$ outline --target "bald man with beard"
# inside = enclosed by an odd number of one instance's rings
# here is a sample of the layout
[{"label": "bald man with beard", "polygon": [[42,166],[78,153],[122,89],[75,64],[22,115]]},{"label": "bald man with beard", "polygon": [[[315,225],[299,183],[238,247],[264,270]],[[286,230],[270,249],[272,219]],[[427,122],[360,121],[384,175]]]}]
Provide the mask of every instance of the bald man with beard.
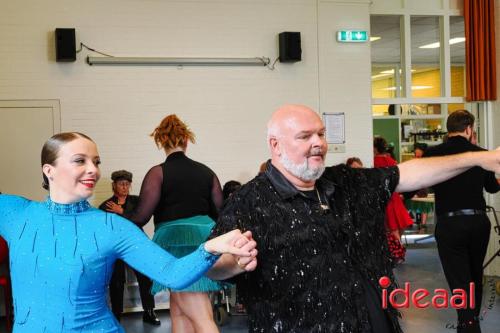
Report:
[{"label": "bald man with beard", "polygon": [[[419,189],[447,179],[477,164],[492,170],[500,171],[500,151],[479,154],[413,160],[393,167],[376,169],[355,169],[342,165],[325,168],[325,157],[327,150],[324,125],[316,112],[303,105],[285,105],[275,112],[268,124],[267,144],[272,152],[265,171],[246,184],[228,200],[220,214],[213,236],[221,234],[231,229],[251,230],[259,248],[258,265],[255,271],[239,275],[234,279],[249,316],[249,332],[345,332],[374,333],[401,332],[397,311],[392,308],[381,309],[381,291],[378,281],[383,275],[394,281],[384,228],[384,210],[392,192]],[[212,277],[222,278],[242,272],[248,259],[223,255],[211,272]]]}]

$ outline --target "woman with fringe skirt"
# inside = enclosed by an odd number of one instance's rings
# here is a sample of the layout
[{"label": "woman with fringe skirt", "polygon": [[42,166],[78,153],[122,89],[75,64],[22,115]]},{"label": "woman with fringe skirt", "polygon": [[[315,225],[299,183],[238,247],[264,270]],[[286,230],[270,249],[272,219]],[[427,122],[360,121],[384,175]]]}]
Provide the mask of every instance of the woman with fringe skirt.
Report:
[{"label": "woman with fringe skirt", "polygon": [[[219,209],[223,201],[222,191],[218,178],[210,168],[185,156],[188,141],[195,142],[194,133],[175,115],[168,115],[151,134],[159,148],[163,149],[167,156],[165,162],[151,168],[143,179],[138,207],[128,218],[139,225],[144,225],[154,216],[155,231],[153,241],[178,258],[192,252],[206,240],[215,224]],[[219,332],[213,318],[212,308],[207,292],[220,290],[220,284],[204,276],[197,282],[184,289],[178,290],[170,289],[170,311],[173,333],[184,332]],[[168,288],[154,281],[151,293],[156,293]]]}]

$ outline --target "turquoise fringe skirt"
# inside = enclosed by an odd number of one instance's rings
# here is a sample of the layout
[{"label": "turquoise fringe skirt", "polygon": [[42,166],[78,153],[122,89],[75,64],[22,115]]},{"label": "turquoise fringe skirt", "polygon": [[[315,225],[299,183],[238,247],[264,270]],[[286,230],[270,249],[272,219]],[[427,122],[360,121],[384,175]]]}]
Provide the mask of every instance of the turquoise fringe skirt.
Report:
[{"label": "turquoise fringe skirt", "polygon": [[[153,237],[153,241],[171,254],[177,258],[185,256],[196,250],[201,243],[205,242],[215,224],[215,223],[209,216],[194,216],[194,217],[161,223],[155,227],[155,232]],[[223,289],[220,283],[203,276],[202,278],[188,287],[181,290],[170,289],[165,286],[154,281],[151,290],[153,294],[169,289],[175,292],[204,292],[217,291]]]}]

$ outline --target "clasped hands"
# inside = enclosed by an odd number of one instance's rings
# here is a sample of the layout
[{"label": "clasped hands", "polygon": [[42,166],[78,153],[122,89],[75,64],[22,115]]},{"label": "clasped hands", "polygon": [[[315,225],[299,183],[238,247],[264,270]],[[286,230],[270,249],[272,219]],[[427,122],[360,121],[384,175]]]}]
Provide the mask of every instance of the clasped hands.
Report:
[{"label": "clasped hands", "polygon": [[124,211],[121,205],[119,205],[114,202],[110,200],[111,201],[106,202],[106,210],[110,212],[113,212],[119,215],[122,215]]},{"label": "clasped hands", "polygon": [[242,234],[240,230],[236,229],[205,242],[205,247],[206,251],[215,254],[232,254],[234,260],[241,272],[246,271],[254,271],[257,265],[257,256],[258,252],[256,248],[256,243],[252,236],[251,231],[247,231]]}]

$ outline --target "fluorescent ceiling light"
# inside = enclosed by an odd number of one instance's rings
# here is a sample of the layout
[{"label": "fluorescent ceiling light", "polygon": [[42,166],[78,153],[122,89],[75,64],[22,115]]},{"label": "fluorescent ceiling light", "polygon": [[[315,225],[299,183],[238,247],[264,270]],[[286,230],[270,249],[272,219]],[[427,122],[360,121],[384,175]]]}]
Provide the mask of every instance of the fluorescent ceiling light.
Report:
[{"label": "fluorescent ceiling light", "polygon": [[[411,90],[422,90],[429,89],[433,88],[433,86],[413,86],[412,85]],[[392,91],[396,90],[396,87],[392,86],[393,87],[384,88],[380,90]]]},{"label": "fluorescent ceiling light", "polygon": [[370,42],[376,41],[381,39],[381,37],[377,36],[370,36]]},{"label": "fluorescent ceiling light", "polygon": [[429,49],[438,48],[440,47],[440,43],[438,42],[434,42],[436,43],[427,44],[419,47],[419,48],[424,49]]},{"label": "fluorescent ceiling light", "polygon": [[433,86],[413,86],[412,85],[411,90],[422,90],[429,89],[433,88]]},{"label": "fluorescent ceiling light", "polygon": [[457,38],[452,38],[449,40],[449,44],[451,45],[459,43],[465,42],[466,38],[464,37],[455,37]]},{"label": "fluorescent ceiling light", "polygon": [[[459,43],[465,42],[465,37],[455,37],[457,38],[452,38],[449,40],[449,44],[451,45]],[[434,42],[436,43],[432,43],[421,46],[419,48],[427,49],[438,48],[440,47],[440,43],[438,42]]]},{"label": "fluorescent ceiling light", "polygon": [[[381,74],[394,74],[394,69],[390,69],[392,70],[386,70],[379,73]],[[417,70],[411,69],[411,72],[415,72]],[[399,71],[400,75],[402,72],[401,68]]]},{"label": "fluorescent ceiling light", "polygon": [[385,73],[379,73],[381,74],[373,75],[370,77],[373,79],[384,77],[386,77],[391,74]]}]

